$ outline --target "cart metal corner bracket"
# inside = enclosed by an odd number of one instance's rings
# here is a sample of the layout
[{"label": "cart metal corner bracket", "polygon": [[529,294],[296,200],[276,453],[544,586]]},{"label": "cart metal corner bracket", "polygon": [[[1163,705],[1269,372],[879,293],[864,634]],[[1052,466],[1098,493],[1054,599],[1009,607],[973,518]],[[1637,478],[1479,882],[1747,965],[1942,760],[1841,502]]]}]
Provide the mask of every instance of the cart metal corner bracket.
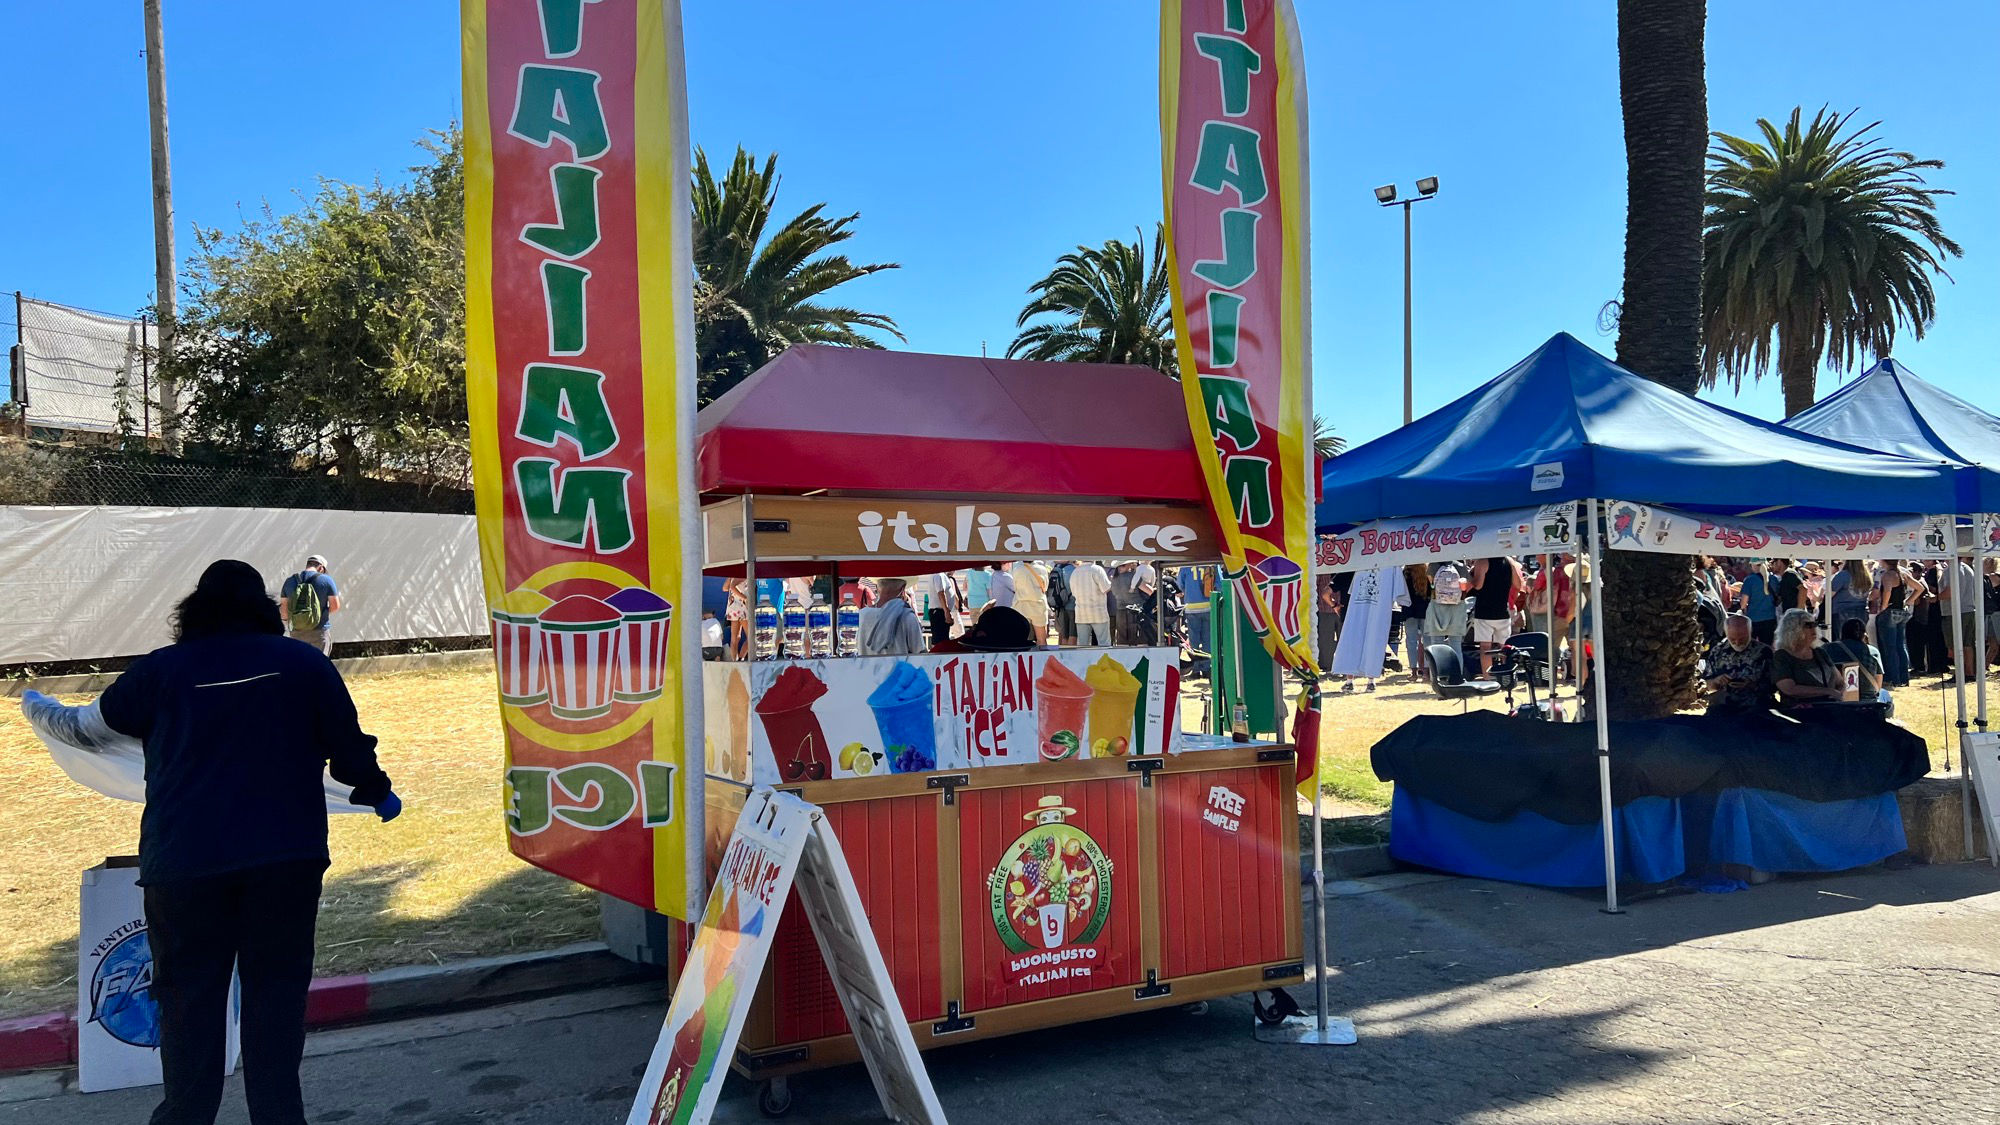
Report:
[{"label": "cart metal corner bracket", "polygon": [[1153,757],[1149,758],[1136,758],[1127,762],[1126,767],[1128,771],[1135,771],[1141,773],[1142,779],[1142,787],[1150,788],[1153,784],[1152,776],[1153,772],[1164,767],[1165,763],[1163,758]]},{"label": "cart metal corner bracket", "polygon": [[1269,966],[1263,970],[1263,979],[1267,981],[1296,977],[1302,978],[1304,974],[1304,962],[1293,962],[1291,963]]},{"label": "cart metal corner bracket", "polygon": [[[1146,976],[1146,984],[1134,990],[1134,1000],[1147,1000],[1171,995],[1173,990],[1172,984],[1158,981],[1157,969],[1148,969]],[[1146,776],[1150,784],[1150,771]]]},{"label": "cart metal corner bracket", "polygon": [[975,1027],[975,1019],[971,1017],[961,1017],[958,1001],[949,1001],[944,1019],[933,1022],[932,1033],[935,1038],[959,1032],[971,1030]]},{"label": "cart metal corner bracket", "polygon": [[739,1048],[736,1054],[738,1065],[748,1072],[755,1073],[768,1069],[806,1061],[810,1056],[810,1048],[803,1045],[794,1047],[762,1052],[753,1052]]},{"label": "cart metal corner bracket", "polygon": [[948,805],[955,805],[955,789],[970,785],[970,775],[965,773],[933,775],[926,779],[926,787],[932,789],[942,789],[944,793],[943,804]]},{"label": "cart metal corner bracket", "polygon": [[1257,753],[1256,760],[1261,763],[1296,760],[1297,755],[1296,751],[1290,748],[1275,748],[1262,750]]}]

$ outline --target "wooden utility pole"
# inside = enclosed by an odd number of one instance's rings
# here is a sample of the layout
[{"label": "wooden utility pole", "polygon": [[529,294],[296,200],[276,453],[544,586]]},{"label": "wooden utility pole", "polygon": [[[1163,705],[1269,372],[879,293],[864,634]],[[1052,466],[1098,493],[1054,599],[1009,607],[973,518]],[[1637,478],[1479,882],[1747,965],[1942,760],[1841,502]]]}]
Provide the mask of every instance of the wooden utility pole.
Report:
[{"label": "wooden utility pole", "polygon": [[165,361],[172,351],[176,334],[177,275],[168,134],[161,0],[144,0],[145,36],[151,147],[152,192],[156,269],[156,297],[160,366],[158,383],[162,435],[168,453],[177,455],[181,448],[177,387],[173,366]]}]

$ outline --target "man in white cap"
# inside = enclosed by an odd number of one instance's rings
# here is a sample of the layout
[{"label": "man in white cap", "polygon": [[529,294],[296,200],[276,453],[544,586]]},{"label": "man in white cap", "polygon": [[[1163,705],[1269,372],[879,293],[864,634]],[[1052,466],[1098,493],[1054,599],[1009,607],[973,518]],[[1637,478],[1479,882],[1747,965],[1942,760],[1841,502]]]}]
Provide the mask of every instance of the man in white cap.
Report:
[{"label": "man in white cap", "polygon": [[281,589],[281,599],[290,636],[330,654],[330,625],[332,616],[341,608],[338,586],[328,573],[328,564],[325,556],[314,554],[307,557],[305,570],[286,578]]}]

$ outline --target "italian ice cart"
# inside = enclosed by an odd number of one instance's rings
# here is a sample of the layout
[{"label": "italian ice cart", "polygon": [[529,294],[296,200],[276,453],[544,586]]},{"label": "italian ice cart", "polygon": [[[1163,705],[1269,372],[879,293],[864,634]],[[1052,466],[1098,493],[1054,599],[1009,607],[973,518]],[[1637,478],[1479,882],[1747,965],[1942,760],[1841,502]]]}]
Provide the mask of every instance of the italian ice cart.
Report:
[{"label": "italian ice cart", "polygon": [[[1183,732],[1178,649],[1045,647],[1024,651],[848,656],[807,647],[776,659],[704,663],[707,835],[713,865],[752,786],[777,786],[821,807],[843,847],[918,1046],[936,1046],[1295,984],[1304,979],[1294,750]],[[907,576],[1016,560],[1141,559],[1158,566],[1211,560],[1219,554],[1177,385],[1138,367],[1035,363],[803,346],[792,348],[700,414],[698,447],[707,575],[745,578]],[[766,1079],[858,1057],[804,912],[794,903],[786,913],[734,1066]]]}]

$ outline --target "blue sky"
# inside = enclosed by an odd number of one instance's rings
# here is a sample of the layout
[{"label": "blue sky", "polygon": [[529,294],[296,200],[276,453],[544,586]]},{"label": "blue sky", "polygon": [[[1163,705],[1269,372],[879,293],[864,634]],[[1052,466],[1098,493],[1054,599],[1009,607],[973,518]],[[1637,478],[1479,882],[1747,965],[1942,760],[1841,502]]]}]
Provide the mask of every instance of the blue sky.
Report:
[{"label": "blue sky", "polygon": [[[915,351],[1004,352],[1026,287],[1072,246],[1151,228],[1159,213],[1155,5],[1144,1],[808,4],[792,0],[684,0],[693,138],[722,159],[739,143],[780,154],[782,209],[818,202],[862,213],[854,256],[904,267],[857,283],[843,297],[897,318]],[[1517,4],[1448,0],[1418,6],[1303,0],[1300,11],[1311,100],[1316,391],[1321,409],[1350,440],[1368,440],[1401,421],[1400,216],[1372,204],[1372,187],[1437,174],[1444,190],[1416,214],[1416,381],[1420,414],[1466,391],[1564,329],[1609,354],[1596,315],[1620,284],[1625,183],[1610,0]],[[352,0],[338,7],[165,0],[176,197],[183,248],[192,224],[229,226],[266,200],[285,210],[319,178],[395,177],[418,156],[414,140],[460,113],[456,4]],[[1964,246],[1931,336],[1896,350],[1917,373],[1996,411],[1992,376],[2000,344],[2000,67],[2000,4],[1947,0],[1906,21],[1878,3],[1789,1],[1709,5],[1708,72],[1712,127],[1741,133],[1797,104],[1863,108],[1892,144],[1949,162],[1933,182],[1960,192],[1940,208],[1947,228]],[[152,271],[142,27],[138,3],[5,4],[0,33],[17,102],[0,189],[0,288],[109,311],[135,311],[150,300]],[[1775,380],[1721,400],[1766,418],[1782,413]],[[0,333],[12,336],[12,309],[0,305]]]}]

